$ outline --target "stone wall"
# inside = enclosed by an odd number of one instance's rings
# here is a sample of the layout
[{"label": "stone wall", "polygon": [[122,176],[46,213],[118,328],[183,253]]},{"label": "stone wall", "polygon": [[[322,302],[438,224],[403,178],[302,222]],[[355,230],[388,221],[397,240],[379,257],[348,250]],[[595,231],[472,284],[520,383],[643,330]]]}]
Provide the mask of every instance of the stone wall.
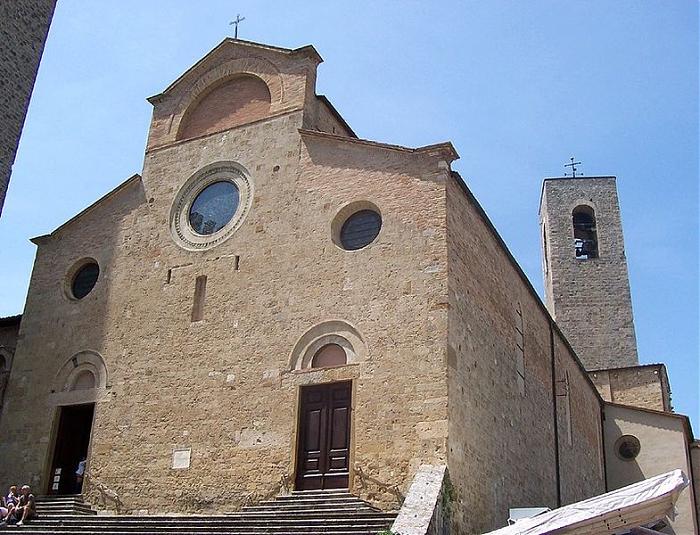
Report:
[{"label": "stone wall", "polygon": [[[587,177],[574,179],[545,179],[540,209],[545,263],[545,295],[549,310],[588,370],[624,367],[638,364],[629,282],[615,177]],[[581,204],[595,209],[599,257],[587,260],[577,259],[575,255],[572,211]]]},{"label": "stone wall", "polygon": [[404,535],[450,535],[451,495],[452,491],[448,473],[445,465],[432,466],[428,465],[422,465],[417,472],[410,486],[405,499],[391,528],[392,533]]},{"label": "stone wall", "polygon": [[[27,318],[10,392],[11,405],[41,407],[40,416],[33,420],[5,421],[0,425],[1,481],[32,481],[41,493],[46,489],[56,415],[56,372],[80,351],[91,350],[103,357],[109,375],[105,391],[98,393],[88,468],[91,478],[117,493],[127,507],[151,512],[234,509],[247,499],[277,492],[294,474],[298,394],[302,385],[341,380],[353,380],[352,490],[377,503],[393,508],[421,463],[444,464],[446,455],[447,402],[445,362],[446,303],[445,172],[432,156],[327,137],[300,137],[301,111],[147,152],[142,181],[133,181],[50,236],[41,239],[27,304]],[[236,161],[250,174],[254,195],[250,212],[230,239],[208,251],[188,251],[178,247],[171,236],[170,211],[177,191],[199,169],[219,160]],[[345,367],[323,370],[294,370],[290,360],[294,345],[309,328],[336,320],[346,322],[359,332],[364,348],[361,359]],[[377,241],[359,251],[343,251],[331,240],[333,218],[347,203],[368,201],[379,207],[384,222]],[[97,260],[102,270],[96,288],[83,300],[70,299],[65,291],[73,265],[87,256]],[[195,279],[202,274],[208,276],[202,321],[191,322]],[[172,469],[173,451],[191,449],[189,469]],[[153,495],[146,506],[141,499],[145,484]]]},{"label": "stone wall", "polygon": [[308,128],[336,135],[356,137],[346,124],[335,114],[329,101],[324,97],[319,97],[315,99],[316,105],[316,110],[314,118],[309,121]]},{"label": "stone wall", "polygon": [[[674,414],[609,404],[605,404],[605,440],[608,489],[612,490],[676,469],[681,469],[690,480],[692,476],[689,443],[691,438],[687,421],[687,417]],[[676,503],[678,514],[665,533],[684,534],[699,533],[697,511],[693,485],[689,485],[681,492]],[[617,452],[617,441],[624,435],[631,435],[637,438],[640,444],[640,449],[636,458],[629,460],[622,458]]]},{"label": "stone wall", "polygon": [[2,414],[5,392],[11,370],[18,338],[21,318],[21,315],[0,318],[0,419]]},{"label": "stone wall", "polygon": [[0,216],[1,214],[15,156],[41,57],[55,6],[57,0],[12,0],[0,2],[0,71],[0,123],[2,127],[0,138]]},{"label": "stone wall", "polygon": [[[449,412],[448,464],[454,488],[454,520],[456,533],[484,532],[505,525],[510,507],[556,506],[559,494],[563,504],[591,496],[604,490],[604,476],[601,465],[600,403],[594,388],[555,328],[534,291],[517,266],[476,201],[456,174],[448,182],[447,198],[449,309],[448,346]],[[564,384],[568,376],[570,405],[553,393],[567,395]],[[557,405],[558,437],[554,427],[555,399]],[[568,422],[573,426],[571,443],[567,442]],[[557,441],[559,453],[559,467],[557,463]],[[552,372],[552,355],[556,358]]]},{"label": "stone wall", "polygon": [[662,411],[672,411],[669,385],[665,367],[662,363],[648,365],[606,370],[596,370],[588,373],[604,400],[621,404]]}]

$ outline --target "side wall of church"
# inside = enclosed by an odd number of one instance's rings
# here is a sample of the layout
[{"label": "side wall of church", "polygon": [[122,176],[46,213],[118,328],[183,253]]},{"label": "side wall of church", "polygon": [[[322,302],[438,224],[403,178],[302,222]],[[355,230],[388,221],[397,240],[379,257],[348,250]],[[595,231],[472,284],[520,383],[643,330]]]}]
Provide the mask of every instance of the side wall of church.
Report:
[{"label": "side wall of church", "polygon": [[[571,407],[568,418],[563,403],[557,398],[557,420],[559,424],[559,468],[556,463],[556,437],[554,427],[554,390],[552,379],[552,347],[550,339],[550,321],[539,300],[513,265],[512,259],[476,201],[456,177],[448,182],[447,201],[449,302],[448,354],[449,416],[448,463],[454,489],[453,520],[457,533],[483,532],[505,525],[510,507],[557,506],[557,480],[561,487],[561,503],[569,503],[604,491],[604,476],[600,466],[601,438],[599,401],[594,389],[576,363],[573,355],[554,329],[555,385],[567,377],[571,386]],[[562,426],[570,420],[576,440],[569,444]]]}]

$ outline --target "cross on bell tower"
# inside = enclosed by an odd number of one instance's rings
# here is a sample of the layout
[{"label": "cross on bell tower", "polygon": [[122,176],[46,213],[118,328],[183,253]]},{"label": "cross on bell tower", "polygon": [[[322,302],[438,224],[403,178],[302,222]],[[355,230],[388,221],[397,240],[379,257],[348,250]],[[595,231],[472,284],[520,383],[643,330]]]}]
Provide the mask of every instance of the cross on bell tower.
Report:
[{"label": "cross on bell tower", "polygon": [[239,23],[245,20],[245,17],[241,18],[239,13],[236,18],[236,19],[230,22],[229,25],[233,25],[234,27],[234,39],[238,39],[238,27]]},{"label": "cross on bell tower", "polygon": [[[577,170],[576,165],[579,165],[583,162],[577,161],[576,162],[574,157],[570,157],[570,162],[572,163],[564,164],[565,169],[567,167],[571,167],[572,174],[572,178],[576,178],[576,172]],[[566,172],[563,176],[567,176]]]}]

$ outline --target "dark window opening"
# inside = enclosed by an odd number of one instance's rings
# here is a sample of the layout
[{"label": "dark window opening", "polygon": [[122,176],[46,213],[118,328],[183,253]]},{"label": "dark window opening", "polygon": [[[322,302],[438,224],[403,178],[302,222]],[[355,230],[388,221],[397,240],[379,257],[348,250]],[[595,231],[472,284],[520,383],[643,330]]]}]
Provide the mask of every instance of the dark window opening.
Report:
[{"label": "dark window opening", "polygon": [[619,457],[624,460],[632,460],[636,458],[640,452],[642,446],[636,436],[630,435],[624,435],[619,438],[616,444],[616,450]]},{"label": "dark window opening", "polygon": [[382,223],[382,219],[380,214],[372,210],[361,210],[351,215],[344,223],[340,232],[340,241],[344,249],[349,250],[357,250],[363,248],[373,242],[379,234]]},{"label": "dark window opening", "polygon": [[76,299],[81,299],[88,295],[94,287],[99,277],[99,266],[94,262],[90,262],[82,267],[77,273],[72,281],[71,292]]},{"label": "dark window opening", "polygon": [[577,259],[585,260],[589,259],[598,258],[598,244],[595,215],[594,211],[591,207],[582,205],[574,209],[573,214],[574,239],[575,253]]}]

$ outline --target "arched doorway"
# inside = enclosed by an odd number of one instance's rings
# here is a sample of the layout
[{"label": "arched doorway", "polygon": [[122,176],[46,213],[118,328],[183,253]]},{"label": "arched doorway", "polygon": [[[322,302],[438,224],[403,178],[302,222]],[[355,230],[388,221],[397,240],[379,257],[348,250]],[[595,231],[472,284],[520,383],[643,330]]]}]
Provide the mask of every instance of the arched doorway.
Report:
[{"label": "arched doorway", "polygon": [[58,422],[51,473],[52,477],[49,489],[49,494],[59,495],[74,494],[80,494],[82,490],[82,476],[79,480],[76,473],[81,462],[87,459],[91,435],[95,403],[64,406],[58,408]]},{"label": "arched doorway", "polygon": [[100,355],[91,351],[85,351],[75,355],[65,362],[55,378],[53,391],[49,398],[56,407],[53,446],[47,492],[54,495],[79,494],[82,490],[82,480],[88,459],[96,402],[106,393],[107,373],[104,361]]}]

